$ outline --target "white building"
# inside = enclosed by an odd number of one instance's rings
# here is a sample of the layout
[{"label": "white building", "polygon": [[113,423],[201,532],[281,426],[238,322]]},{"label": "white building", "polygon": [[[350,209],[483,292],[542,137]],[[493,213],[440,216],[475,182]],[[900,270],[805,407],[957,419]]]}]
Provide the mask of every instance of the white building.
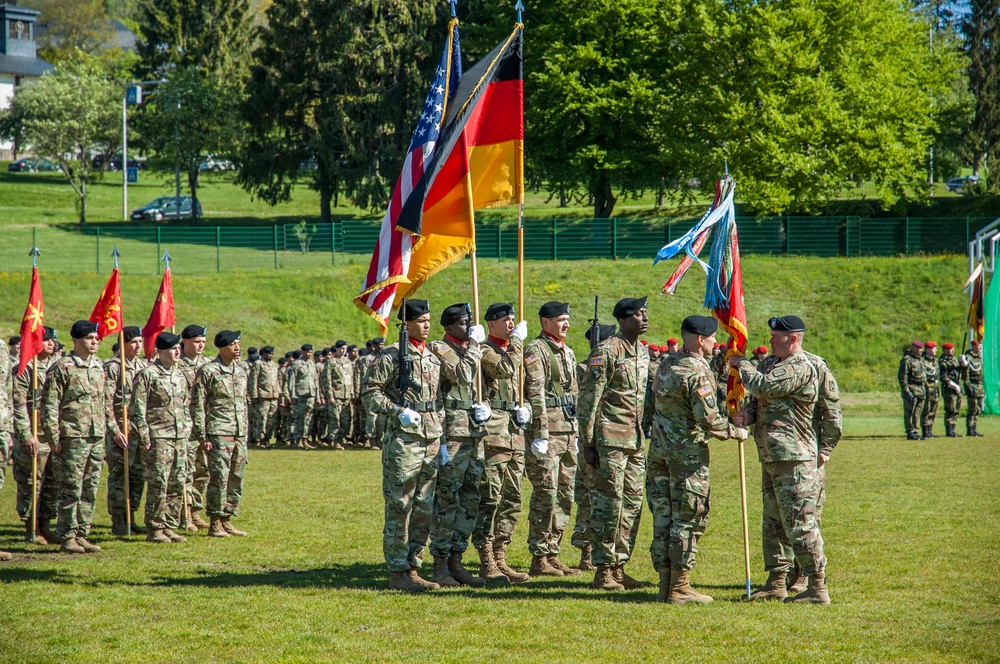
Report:
[{"label": "white building", "polygon": [[[8,108],[17,88],[28,80],[37,78],[52,68],[51,64],[37,57],[35,39],[35,22],[40,12],[34,9],[5,2],[0,5],[0,108]],[[13,158],[13,144],[0,142],[0,159],[8,160]]]}]

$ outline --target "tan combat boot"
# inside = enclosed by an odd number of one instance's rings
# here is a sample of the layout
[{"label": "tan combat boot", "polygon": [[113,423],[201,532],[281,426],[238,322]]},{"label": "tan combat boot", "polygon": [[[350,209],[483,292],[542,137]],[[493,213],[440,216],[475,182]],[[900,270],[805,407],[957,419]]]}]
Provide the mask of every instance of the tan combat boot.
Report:
[{"label": "tan combat boot", "polygon": [[749,598],[750,601],[784,600],[787,596],[786,583],[786,573],[783,571],[770,571],[765,586],[752,593]]},{"label": "tan combat boot", "polygon": [[209,527],[210,524],[203,519],[200,515],[200,510],[190,510],[189,523],[194,526],[196,530],[199,529],[203,529]]},{"label": "tan combat boot", "polygon": [[238,529],[234,526],[232,524],[229,516],[221,517],[221,524],[226,533],[232,536],[237,536],[242,537],[247,536],[247,532]]},{"label": "tan combat boot", "polygon": [[187,538],[177,533],[171,529],[167,528],[162,531],[162,534],[168,538],[172,542],[186,542]]},{"label": "tan combat boot", "polygon": [[579,569],[572,568],[566,565],[558,558],[557,554],[549,554],[548,557],[549,564],[553,567],[561,571],[565,575],[578,575],[582,573]]},{"label": "tan combat boot", "polygon": [[484,587],[486,583],[485,579],[472,575],[464,566],[462,559],[462,552],[457,551],[453,551],[448,559],[448,569],[450,576],[461,584],[475,588],[480,588]]},{"label": "tan combat boot", "polygon": [[408,573],[409,579],[414,583],[418,584],[426,590],[431,591],[440,589],[441,585],[433,581],[427,581],[420,576],[416,568],[411,568]]},{"label": "tan combat boot", "polygon": [[221,538],[230,537],[230,534],[223,528],[221,517],[211,516],[211,522],[208,531],[208,536]]},{"label": "tan combat boot", "polygon": [[89,542],[86,538],[82,536],[78,536],[76,539],[77,544],[84,549],[86,553],[95,553],[101,551],[101,547],[98,545]]},{"label": "tan combat boot", "polygon": [[131,531],[133,535],[144,535],[147,533],[147,529],[138,523],[135,518],[133,513],[131,520]]},{"label": "tan combat boot", "polygon": [[830,600],[825,581],[825,572],[818,572],[808,577],[808,586],[805,591],[793,597],[786,597],[784,603],[809,603],[823,605],[830,605]]},{"label": "tan combat boot", "polygon": [[506,546],[493,547],[494,557],[498,570],[508,578],[511,583],[521,583],[526,581],[530,578],[528,574],[520,572],[514,569],[507,564],[505,556],[506,552]]},{"label": "tan combat boot", "polygon": [[38,546],[44,546],[48,544],[46,538],[39,532],[33,532],[32,524],[30,520],[25,521],[25,543],[32,544]]},{"label": "tan combat boot", "polygon": [[508,585],[510,582],[509,578],[498,569],[496,562],[494,558],[492,545],[485,544],[477,548],[480,558],[480,566],[478,574],[488,585]]},{"label": "tan combat boot", "polygon": [[592,547],[590,543],[586,543],[581,550],[581,559],[579,565],[576,567],[581,571],[592,571],[596,569],[592,562]]},{"label": "tan combat boot", "polygon": [[796,563],[786,577],[787,594],[797,594],[802,592],[807,588],[808,578],[800,567]]},{"label": "tan combat boot", "polygon": [[411,576],[410,571],[391,571],[388,587],[392,590],[398,590],[410,593],[419,593],[428,590],[424,586],[411,580]]},{"label": "tan combat boot", "polygon": [[614,579],[613,568],[609,566],[602,565],[597,567],[594,578],[591,584],[591,588],[607,591],[620,591],[625,590],[625,587]]},{"label": "tan combat boot", "polygon": [[124,516],[119,514],[111,514],[112,522],[112,535],[119,537],[124,537],[128,536],[128,528]]},{"label": "tan combat boot", "polygon": [[448,563],[449,559],[444,557],[434,556],[433,563],[433,568],[431,581],[437,584],[441,587],[449,588],[460,587],[461,584],[451,576]]},{"label": "tan combat boot", "polygon": [[85,554],[86,550],[78,543],[75,538],[68,538],[62,542],[59,552],[73,554]]},{"label": "tan combat boot", "polygon": [[614,580],[626,588],[624,589],[631,590],[652,587],[652,584],[648,582],[635,579],[624,572],[623,565],[619,565],[613,568],[613,572]]},{"label": "tan combat boot", "polygon": [[537,555],[532,557],[532,562],[529,571],[529,576],[533,577],[542,576],[549,576],[560,577],[565,576],[563,572],[550,564],[549,559],[547,555]]},{"label": "tan combat boot", "polygon": [[149,528],[146,537],[147,542],[164,543],[168,544],[173,542],[170,538],[166,536],[163,529],[153,528]]},{"label": "tan combat boot", "polygon": [[669,595],[670,588],[672,584],[672,570],[668,568],[668,569],[659,571],[659,580],[658,593],[656,597],[656,601],[661,602],[667,602]]},{"label": "tan combat boot", "polygon": [[690,571],[674,571],[671,576],[672,581],[666,603],[673,604],[700,603],[709,603],[713,601],[713,597],[699,593],[689,585],[689,581]]},{"label": "tan combat boot", "polygon": [[49,545],[58,545],[62,542],[59,537],[51,528],[49,521],[39,521],[38,526],[38,531]]}]

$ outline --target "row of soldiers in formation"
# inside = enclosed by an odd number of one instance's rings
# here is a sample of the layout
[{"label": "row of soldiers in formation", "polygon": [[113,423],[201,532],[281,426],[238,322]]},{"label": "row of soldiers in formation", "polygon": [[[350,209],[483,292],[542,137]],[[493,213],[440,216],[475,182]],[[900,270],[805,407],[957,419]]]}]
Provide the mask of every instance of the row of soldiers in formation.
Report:
[{"label": "row of soldiers in formation", "polygon": [[938,407],[939,393],[944,402],[946,437],[960,437],[956,430],[957,421],[961,408],[963,394],[967,397],[966,436],[982,436],[977,429],[979,415],[983,412],[985,395],[983,360],[980,341],[972,339],[969,350],[961,355],[955,355],[953,343],[944,343],[942,356],[937,358],[937,342],[914,340],[908,348],[904,349],[898,372],[898,377],[904,408],[904,426],[908,440],[934,439],[933,427]]},{"label": "row of soldiers in formation", "polygon": [[[428,343],[432,317],[427,300],[406,300],[399,313],[406,339],[384,349],[367,370],[360,396],[366,408],[387,417],[382,452],[385,511],[383,547],[392,589],[414,592],[464,585],[473,587],[521,582],[532,576],[565,576],[595,570],[592,587],[610,592],[650,586],[624,572],[634,550],[644,495],[653,515],[652,561],[659,575],[658,600],[670,603],[711,602],[689,584],[709,512],[709,440],[746,439],[751,426],[762,466],[763,516],[762,537],[768,580],[750,599],[828,604],[820,520],[825,494],[825,464],[842,435],[838,383],[823,359],[801,350],[805,326],[796,315],[770,319],[771,353],[753,362],[731,351],[723,355],[714,338],[719,324],[712,318],[692,315],[683,321],[678,349],[663,354],[651,371],[651,355],[638,340],[647,328],[646,298],[625,298],[614,307],[617,326],[593,326],[587,333],[600,335],[588,358],[580,364],[565,341],[571,323],[568,303],[548,302],[539,309],[540,334],[529,342],[525,320],[515,325],[514,307],[506,302],[489,305],[485,317],[487,329],[474,324],[469,304],[449,305],[440,316],[444,338]],[[528,548],[533,560],[527,575],[511,567],[505,556],[521,511],[521,479],[526,474],[533,488],[528,513]],[[750,399],[729,418],[710,359],[738,372]],[[582,551],[579,565],[571,568],[559,557],[574,501],[578,509],[571,543]],[[465,569],[463,557],[470,541],[480,556],[477,576]],[[427,546],[434,561],[429,581],[420,574]]]}]

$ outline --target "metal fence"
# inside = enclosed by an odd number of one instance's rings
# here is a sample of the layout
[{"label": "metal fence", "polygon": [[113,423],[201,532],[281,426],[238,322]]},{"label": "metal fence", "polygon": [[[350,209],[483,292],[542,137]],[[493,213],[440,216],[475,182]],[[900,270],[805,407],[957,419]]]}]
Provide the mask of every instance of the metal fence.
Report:
[{"label": "metal fence", "polygon": [[[5,227],[4,240],[0,245],[0,271],[18,270],[26,264],[28,250],[35,243],[41,249],[45,270],[69,272],[110,272],[112,245],[120,248],[122,273],[159,273],[163,266],[160,257],[169,249],[174,272],[191,274],[211,271],[276,269],[335,265],[339,262],[368,261],[379,231],[380,220],[344,220],[324,223],[243,226],[135,226],[127,224],[92,225],[81,230],[76,226]],[[965,253],[968,242],[990,218],[741,217],[737,219],[742,254],[841,256],[886,256],[924,254]],[[652,218],[616,218],[608,219],[525,219],[525,255],[528,260],[651,258],[660,247],[686,233],[698,219]],[[511,260],[517,256],[517,221],[510,218],[486,217],[476,222],[478,259]]]}]

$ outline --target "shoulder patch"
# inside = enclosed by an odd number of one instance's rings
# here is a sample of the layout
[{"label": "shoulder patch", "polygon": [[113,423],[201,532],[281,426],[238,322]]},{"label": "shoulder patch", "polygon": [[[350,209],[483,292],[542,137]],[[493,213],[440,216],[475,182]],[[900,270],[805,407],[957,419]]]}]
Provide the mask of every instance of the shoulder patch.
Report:
[{"label": "shoulder patch", "polygon": [[588,361],[589,366],[600,366],[604,364],[604,360],[603,357],[593,357]]},{"label": "shoulder patch", "polygon": [[524,358],[524,366],[528,366],[532,364],[538,360],[538,356],[534,354],[531,354]]},{"label": "shoulder patch", "polygon": [[710,385],[706,384],[697,389],[696,391],[700,396],[705,397],[711,395],[713,391],[712,387]]},{"label": "shoulder patch", "polygon": [[779,378],[784,377],[786,373],[784,368],[777,368],[770,373],[770,377],[771,376],[775,378]]}]

